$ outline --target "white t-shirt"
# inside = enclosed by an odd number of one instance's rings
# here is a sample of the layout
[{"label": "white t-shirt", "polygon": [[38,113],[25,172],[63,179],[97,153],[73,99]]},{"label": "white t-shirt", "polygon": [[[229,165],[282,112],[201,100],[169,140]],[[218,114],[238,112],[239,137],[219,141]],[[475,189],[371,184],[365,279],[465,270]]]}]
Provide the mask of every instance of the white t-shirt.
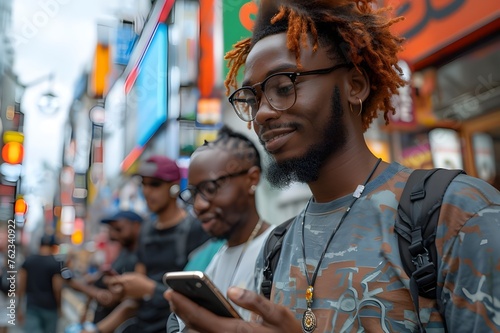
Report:
[{"label": "white t-shirt", "polygon": [[[226,295],[227,289],[232,286],[236,286],[257,292],[259,292],[255,285],[256,275],[255,268],[257,259],[261,251],[261,249],[274,227],[270,226],[267,230],[257,237],[245,248],[245,243],[234,247],[222,246],[212,259],[204,272],[221,292]],[[251,312],[238,306],[231,302],[234,307],[243,319],[249,321]],[[186,326],[181,319],[177,318],[179,325],[179,330],[181,333]]]},{"label": "white t-shirt", "polygon": [[[210,278],[221,292],[225,295],[229,287],[235,286],[254,291],[258,291],[255,285],[255,266],[257,259],[262,247],[273,228],[273,225],[264,232],[253,240],[247,247],[245,243],[232,247],[225,245],[216,253],[205,271],[206,275]],[[241,308],[233,304],[235,308],[246,321],[250,318],[250,311]]]},{"label": "white t-shirt", "polygon": [[[219,290],[225,295],[229,287],[235,286],[254,291],[258,291],[255,285],[255,265],[258,257],[265,242],[273,228],[273,225],[264,232],[253,240],[247,247],[245,243],[232,247],[225,245],[216,253],[205,271],[206,275],[211,279]],[[232,303],[244,320],[249,320],[250,316],[250,311],[241,308]]]}]

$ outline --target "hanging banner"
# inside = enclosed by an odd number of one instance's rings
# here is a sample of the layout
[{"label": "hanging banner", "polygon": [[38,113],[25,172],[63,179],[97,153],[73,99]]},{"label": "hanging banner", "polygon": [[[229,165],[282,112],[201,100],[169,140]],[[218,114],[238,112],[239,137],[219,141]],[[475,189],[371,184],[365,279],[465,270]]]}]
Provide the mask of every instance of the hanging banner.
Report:
[{"label": "hanging banner", "polygon": [[[223,15],[224,49],[224,54],[231,50],[234,44],[242,39],[250,36],[258,10],[258,6],[255,1],[241,0],[223,0]],[[226,62],[223,67],[223,78],[227,77],[228,70]]]}]

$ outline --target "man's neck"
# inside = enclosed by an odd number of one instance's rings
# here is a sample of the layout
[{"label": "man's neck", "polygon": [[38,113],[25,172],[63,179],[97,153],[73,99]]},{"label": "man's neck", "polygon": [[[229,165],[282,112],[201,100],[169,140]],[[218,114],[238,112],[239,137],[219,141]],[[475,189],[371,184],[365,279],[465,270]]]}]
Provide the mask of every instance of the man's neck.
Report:
[{"label": "man's neck", "polygon": [[170,206],[158,214],[158,218],[155,226],[159,229],[165,229],[170,228],[178,224],[186,217],[187,213],[186,211],[182,209],[176,205],[174,206]]},{"label": "man's neck", "polygon": [[[354,192],[358,186],[364,182],[374,166],[377,162],[378,158],[372,154],[369,150],[352,149],[342,155],[338,155],[327,160],[324,166],[320,172],[319,177],[316,181],[308,183],[310,189],[316,202],[328,202],[339,198]],[[382,172],[388,165],[386,162],[381,164],[371,178],[371,181]]]},{"label": "man's neck", "polygon": [[45,247],[41,247],[39,251],[39,254],[43,256],[47,256],[52,255],[52,249],[50,248]]},{"label": "man's neck", "polygon": [[125,247],[127,251],[132,253],[136,251],[138,247],[138,242],[133,242],[135,243],[129,244],[129,245]]},{"label": "man's neck", "polygon": [[258,214],[254,214],[254,216],[250,220],[253,222],[249,222],[243,227],[238,228],[232,233],[227,241],[227,246],[232,247],[240,245],[246,243],[251,237],[253,232],[256,231],[252,238],[258,237],[261,234],[267,229],[269,225],[264,222],[258,227],[259,222],[259,218]]}]

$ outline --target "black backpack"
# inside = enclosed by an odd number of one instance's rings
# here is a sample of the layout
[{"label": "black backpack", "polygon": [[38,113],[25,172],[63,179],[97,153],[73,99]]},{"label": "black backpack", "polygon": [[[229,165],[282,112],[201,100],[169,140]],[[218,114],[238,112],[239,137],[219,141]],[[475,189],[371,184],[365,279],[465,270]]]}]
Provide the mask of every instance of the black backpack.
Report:
[{"label": "black backpack", "polygon": [[[398,211],[398,217],[395,223],[395,230],[398,236],[399,250],[405,271],[410,278],[410,291],[417,314],[420,332],[425,332],[420,320],[418,296],[438,299],[438,309],[442,309],[437,292],[437,272],[435,264],[438,260],[435,242],[436,231],[442,199],[449,184],[457,175],[465,172],[461,170],[451,170],[435,168],[430,170],[422,169],[414,170],[408,179],[399,202]],[[263,252],[265,260],[263,273],[264,277],[261,287],[262,294],[269,299],[271,293],[273,274],[279,259],[284,236],[295,216],[276,227],[265,242]]]}]

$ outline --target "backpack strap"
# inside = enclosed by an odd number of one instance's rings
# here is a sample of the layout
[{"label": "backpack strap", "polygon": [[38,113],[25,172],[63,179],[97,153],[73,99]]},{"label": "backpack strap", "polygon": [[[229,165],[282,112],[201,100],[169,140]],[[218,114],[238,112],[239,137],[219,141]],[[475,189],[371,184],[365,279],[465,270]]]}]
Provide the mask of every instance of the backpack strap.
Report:
[{"label": "backpack strap", "polygon": [[279,260],[281,249],[284,237],[290,226],[295,217],[292,217],[278,226],[271,232],[266,241],[264,245],[263,252],[263,257],[265,258],[263,274],[264,278],[261,284],[261,292],[266,298],[270,299],[271,290],[272,288],[273,274],[276,268],[277,264]]},{"label": "backpack strap", "polygon": [[465,173],[461,170],[432,169],[430,170],[414,170],[408,179],[399,202],[398,211],[398,217],[395,224],[395,230],[398,236],[399,250],[404,269],[410,278],[410,291],[417,315],[420,332],[425,332],[420,319],[419,296],[437,299],[439,308],[440,302],[437,293],[437,268],[438,258],[435,243],[436,232],[442,200],[447,187],[458,174]]}]

